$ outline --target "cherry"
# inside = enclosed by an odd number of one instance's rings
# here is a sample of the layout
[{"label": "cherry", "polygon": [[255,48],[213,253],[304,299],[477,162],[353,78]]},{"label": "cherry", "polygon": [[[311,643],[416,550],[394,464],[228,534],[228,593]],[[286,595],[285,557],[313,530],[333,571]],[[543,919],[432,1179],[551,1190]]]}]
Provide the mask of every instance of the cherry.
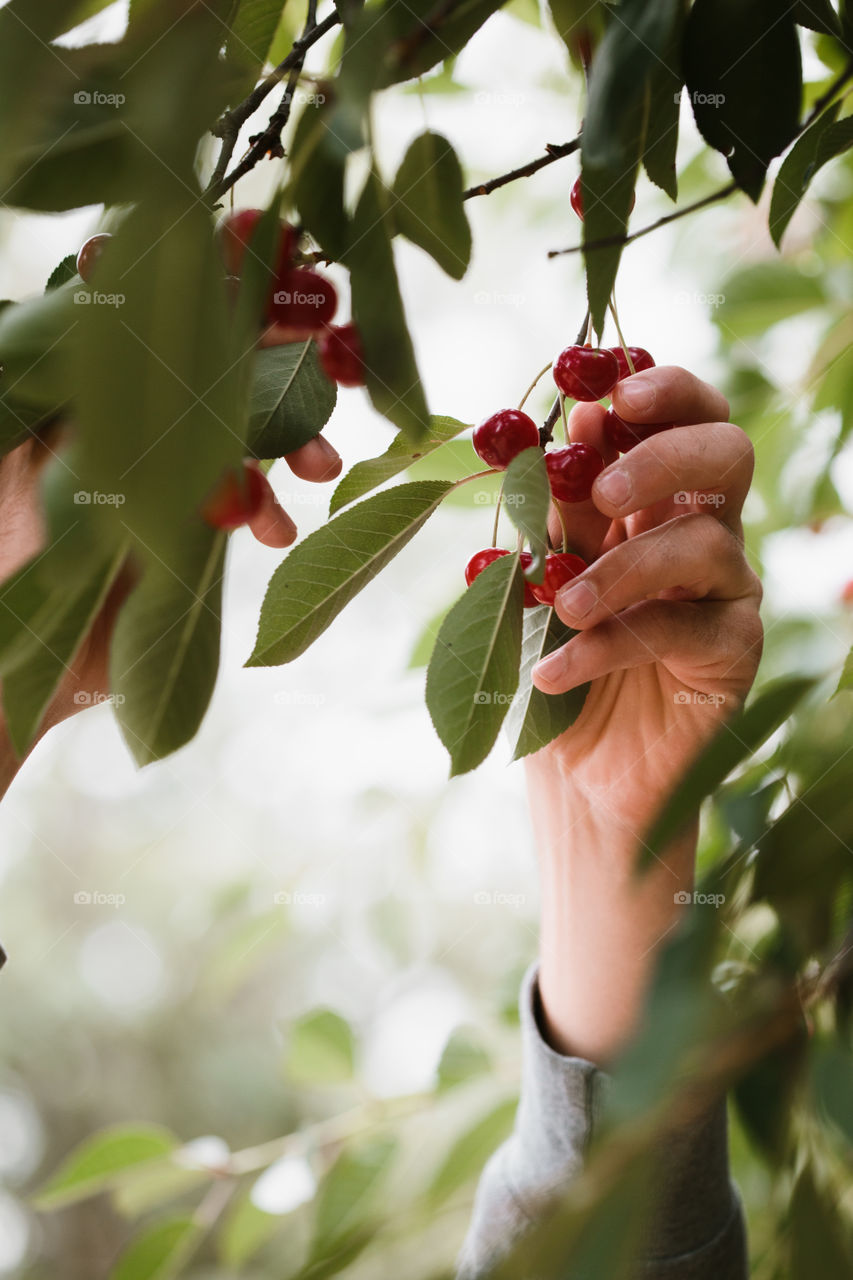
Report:
[{"label": "cherry", "polygon": [[89,283],[95,268],[107,244],[112,238],[111,233],[99,233],[89,238],[82,246],[79,251],[76,262],[76,270],[85,283]]},{"label": "cherry", "polygon": [[840,602],[847,607],[853,605],[853,580],[848,580],[844,585],[840,594]]},{"label": "cherry", "polygon": [[333,318],[337,305],[337,293],[332,282],[311,269],[288,269],[278,276],[268,313],[271,321],[289,330],[289,336],[294,340],[311,337],[326,327]]},{"label": "cherry", "polygon": [[364,359],[360,334],[356,325],[351,323],[341,326],[328,328],[320,338],[318,343],[319,359],[325,373],[330,380],[347,387],[364,385]]},{"label": "cherry", "polygon": [[[465,571],[466,584],[470,586],[478,575],[490,564],[496,560],[511,553],[505,549],[490,547],[475,553],[468,562]],[[524,593],[524,607],[535,607],[537,602],[530,585],[525,582]],[[522,552],[520,558],[522,568],[527,572],[532,562],[532,556],[530,552]]]},{"label": "cherry", "polygon": [[628,422],[621,418],[611,407],[606,412],[603,425],[605,434],[612,446],[624,454],[643,441],[663,431],[671,429],[674,423],[638,423]]},{"label": "cherry", "polygon": [[[232,276],[239,276],[248,245],[263,215],[263,211],[258,209],[245,209],[229,215],[222,223],[220,232],[222,252],[227,273]],[[288,269],[293,259],[296,249],[296,233],[288,223],[282,223],[278,253],[275,266],[276,278]]]},{"label": "cherry", "polygon": [[[584,221],[584,214],[582,188],[582,180],[580,175],[575,181],[571,189],[570,196],[570,201],[572,208],[580,220]],[[633,211],[635,205],[636,199],[635,193],[632,193],[631,203],[629,213]]]},{"label": "cherry", "polygon": [[539,445],[539,430],[533,420],[524,412],[514,409],[504,409],[483,420],[474,431],[473,440],[475,451],[492,469],[505,470],[513,458],[525,449]]},{"label": "cherry", "polygon": [[585,501],[590,498],[594,481],[605,465],[602,456],[593,445],[581,442],[547,451],[545,455],[546,467],[553,497],[561,501],[572,503]]},{"label": "cherry", "polygon": [[589,402],[599,400],[608,395],[619,379],[619,364],[612,351],[605,349],[595,349],[590,346],[572,345],[562,351],[554,363],[553,374],[556,385],[563,394],[577,401]]},{"label": "cherry", "polygon": [[214,528],[227,531],[233,530],[244,525],[257,515],[266,499],[269,483],[255,460],[246,459],[243,464],[242,475],[235,468],[227,471],[201,508],[203,519]]},{"label": "cherry", "polygon": [[583,572],[588,567],[581,557],[571,553],[557,553],[546,556],[544,581],[540,584],[532,586],[532,592],[540,603],[553,606],[556,593],[568,582]]},{"label": "cherry", "polygon": [[[627,347],[634,365],[634,372],[639,372],[643,370],[655,367],[655,360],[647,350],[639,347]],[[609,348],[616,357],[619,365],[619,381],[632,375],[624,350],[621,346]]]}]

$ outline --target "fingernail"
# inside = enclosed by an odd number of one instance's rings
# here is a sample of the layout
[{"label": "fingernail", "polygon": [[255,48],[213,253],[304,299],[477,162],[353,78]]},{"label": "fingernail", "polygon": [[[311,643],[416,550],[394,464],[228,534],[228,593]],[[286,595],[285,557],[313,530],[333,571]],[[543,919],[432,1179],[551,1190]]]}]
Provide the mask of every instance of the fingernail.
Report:
[{"label": "fingernail", "polygon": [[557,652],[541,660],[534,666],[532,674],[536,681],[545,684],[557,684],[564,670],[564,662],[561,654]]},{"label": "fingernail", "polygon": [[583,581],[564,588],[559,592],[557,598],[560,608],[560,612],[578,620],[587,616],[596,605],[598,598],[592,587]]},{"label": "fingernail", "polygon": [[645,413],[653,407],[656,399],[656,391],[653,382],[640,374],[627,378],[619,384],[619,397],[627,407],[639,413]]},{"label": "fingernail", "polygon": [[596,495],[616,507],[621,507],[629,501],[633,488],[631,478],[628,472],[619,467],[605,471],[595,482],[594,488]]},{"label": "fingernail", "polygon": [[340,456],[336,449],[320,434],[315,439],[326,458],[331,462],[340,461]]}]

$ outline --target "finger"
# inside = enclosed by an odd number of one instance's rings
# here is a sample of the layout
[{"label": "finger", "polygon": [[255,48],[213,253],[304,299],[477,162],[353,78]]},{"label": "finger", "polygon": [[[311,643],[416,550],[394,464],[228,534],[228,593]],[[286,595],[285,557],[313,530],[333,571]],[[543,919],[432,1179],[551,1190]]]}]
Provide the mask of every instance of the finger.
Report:
[{"label": "finger", "polygon": [[[553,507],[549,517],[549,534],[553,547],[563,547],[563,523],[566,530],[568,548],[590,561],[598,554],[611,523],[610,517],[602,514],[593,501],[575,503],[558,503],[562,521]],[[569,438],[572,443],[581,442],[593,445],[601,454],[606,464],[619,457],[606,438],[603,427],[605,411],[601,404],[580,402],[574,406],[568,418]]]},{"label": "finger", "polygon": [[613,614],[661,593],[677,591],[679,599],[736,599],[758,592],[758,580],[746,561],[741,545],[729,529],[709,515],[694,514],[675,518],[660,526],[631,538],[603,554],[597,561],[558,593],[555,603],[558,615],[567,625],[577,629],[588,629]]},{"label": "finger", "polygon": [[319,435],[306,444],[286,455],[286,460],[292,472],[299,478],[307,481],[322,482],[332,480],[340,474],[342,467],[342,461],[339,454],[320,434]]},{"label": "finger", "polygon": [[643,510],[664,499],[671,499],[684,510],[703,509],[739,531],[740,514],[751,482],[754,465],[754,454],[750,440],[739,427],[723,422],[706,422],[700,426],[694,425],[663,432],[639,444],[600,474],[593,487],[593,499],[599,510],[615,518]]},{"label": "finger", "polygon": [[686,370],[676,366],[659,366],[636,374],[619,382],[613,390],[611,398],[615,411],[628,421],[645,423],[670,422],[680,425],[689,425],[707,422],[728,420],[730,412],[728,401],[718,390]]},{"label": "finger", "polygon": [[657,663],[667,667],[676,679],[691,689],[728,691],[733,698],[747,691],[761,657],[762,631],[758,612],[752,600],[730,602],[675,603],[649,600],[582,632],[537,665],[532,671],[534,686],[548,694],[561,693],[615,672]]},{"label": "finger", "polygon": [[290,545],[295,541],[297,534],[296,525],[279,503],[269,482],[265,476],[262,497],[257,509],[247,522],[250,529],[255,538],[264,545],[274,548],[283,548]]}]

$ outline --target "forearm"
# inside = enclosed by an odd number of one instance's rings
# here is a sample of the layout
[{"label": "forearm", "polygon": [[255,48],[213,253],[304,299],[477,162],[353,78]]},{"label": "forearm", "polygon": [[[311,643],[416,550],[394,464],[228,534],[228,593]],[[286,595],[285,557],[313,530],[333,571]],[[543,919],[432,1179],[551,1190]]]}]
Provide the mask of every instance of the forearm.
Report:
[{"label": "forearm", "polygon": [[641,880],[634,875],[643,831],[655,805],[631,822],[616,814],[602,799],[587,800],[560,776],[559,768],[545,751],[529,760],[527,773],[531,807],[539,855],[542,900],[539,981],[546,1035],[555,1050],[606,1065],[629,1037],[638,1020],[658,948],[677,922],[679,908],[674,895],[692,889],[696,846],[695,828],[658,860]]}]

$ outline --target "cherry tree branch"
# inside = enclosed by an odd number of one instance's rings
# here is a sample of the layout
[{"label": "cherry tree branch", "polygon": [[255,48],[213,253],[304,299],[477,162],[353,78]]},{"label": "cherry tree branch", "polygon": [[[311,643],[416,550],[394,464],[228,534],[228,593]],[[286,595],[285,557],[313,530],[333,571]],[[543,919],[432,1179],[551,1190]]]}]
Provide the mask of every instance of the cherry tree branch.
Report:
[{"label": "cherry tree branch", "polygon": [[580,244],[559,250],[548,251],[548,258],[581,252],[585,249],[590,250],[628,244],[661,227],[676,221],[702,208],[725,199],[739,190],[736,182],[730,182],[721,188],[673,213],[666,215],[628,235],[613,235],[589,242],[585,246]]},{"label": "cherry tree branch", "polygon": [[488,195],[493,191],[514,181],[528,177],[554,162],[579,150],[582,139],[579,135],[571,141],[563,144],[546,144],[545,148],[546,154],[504,174],[468,189],[462,194],[465,200],[478,196]]},{"label": "cherry tree branch", "polygon": [[[205,194],[214,202],[219,200],[234,184],[268,154],[275,153],[281,144],[280,136],[290,114],[294,89],[308,50],[342,21],[338,12],[334,11],[320,22],[316,22],[316,3],[311,3],[305,28],[283,61],[256,86],[243,102],[222,115],[212,131],[223,140],[217,161]],[[286,76],[288,81],[282,100],[263,132],[254,138],[246,155],[231,172],[227,172],[241,128],[271,92]]]}]

